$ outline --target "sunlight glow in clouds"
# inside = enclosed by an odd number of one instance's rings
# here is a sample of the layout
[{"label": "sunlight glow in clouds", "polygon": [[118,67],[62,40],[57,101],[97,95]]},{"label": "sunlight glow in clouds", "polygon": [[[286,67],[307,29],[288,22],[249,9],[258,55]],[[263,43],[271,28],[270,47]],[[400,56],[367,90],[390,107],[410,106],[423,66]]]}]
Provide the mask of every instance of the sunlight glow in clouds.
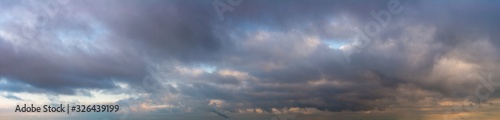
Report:
[{"label": "sunlight glow in clouds", "polygon": [[[33,15],[44,11],[26,1],[0,0],[0,104],[0,118],[13,119],[24,117],[37,117],[41,119],[122,119],[166,119],[229,119],[246,120],[261,119],[268,120],[281,117],[293,116],[295,120],[326,119],[400,119],[404,120],[419,119],[441,119],[446,109],[456,105],[473,103],[463,98],[474,93],[476,86],[482,84],[478,79],[482,74],[493,73],[493,80],[500,79],[499,72],[500,28],[499,22],[500,1],[447,1],[405,0],[369,1],[317,0],[308,1],[296,0],[287,1],[245,0],[235,6],[224,0],[193,1],[177,0],[162,1],[156,0],[106,0],[74,0],[59,7],[59,11],[45,26],[37,28],[36,37],[29,39],[21,33],[22,28],[37,21]],[[123,106],[123,112],[106,114],[83,114],[65,115],[49,114],[33,115],[12,113],[13,106],[24,103],[49,104],[57,103],[96,104],[118,104]],[[472,119],[492,119],[499,114],[498,108],[500,93],[492,93],[488,100],[477,103],[480,107],[474,111],[459,111],[449,116],[466,116]],[[360,36],[356,29],[364,29],[366,24],[385,26],[364,47],[358,47]],[[405,9],[400,13],[391,15],[387,25],[378,22],[386,19],[381,11],[400,4]],[[214,1],[230,5],[225,14],[219,15],[213,5]],[[352,53],[347,63],[345,52]]]}]

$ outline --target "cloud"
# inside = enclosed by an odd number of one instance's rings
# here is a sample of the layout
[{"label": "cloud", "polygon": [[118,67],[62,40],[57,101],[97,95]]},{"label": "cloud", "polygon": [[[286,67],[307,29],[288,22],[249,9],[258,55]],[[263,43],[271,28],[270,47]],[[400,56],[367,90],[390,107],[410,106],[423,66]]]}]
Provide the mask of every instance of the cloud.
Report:
[{"label": "cloud", "polygon": [[[36,19],[30,18],[36,8],[25,2],[2,1],[0,16],[0,77],[6,79],[0,85],[0,90],[11,92],[50,93],[65,95],[85,95],[80,90],[103,90],[110,93],[130,93],[131,97],[118,102],[129,101],[132,109],[165,112],[210,111],[209,100],[223,100],[219,110],[233,112],[249,109],[260,109],[266,112],[285,107],[312,108],[323,111],[367,111],[387,108],[392,105],[435,104],[434,100],[446,97],[459,99],[472,94],[474,87],[481,83],[476,80],[483,73],[497,73],[499,40],[498,9],[496,1],[461,2],[437,1],[401,1],[404,11],[400,14],[393,15],[390,23],[361,52],[352,54],[350,64],[345,61],[342,49],[331,49],[328,42],[345,43],[344,47],[349,47],[357,36],[356,29],[363,29],[368,21],[376,21],[369,12],[387,9],[386,1],[289,1],[270,1],[260,0],[244,1],[232,11],[224,13],[225,21],[220,21],[211,1],[134,1],[130,0],[112,1],[72,1],[62,6],[58,14],[42,27],[35,38],[27,39],[19,30]],[[154,87],[143,85],[146,76],[153,80]],[[148,65],[159,65],[155,72],[148,71]],[[129,85],[126,90],[121,87],[117,82]],[[10,19],[2,20],[11,16],[20,20]],[[223,112],[214,112],[224,117]]]},{"label": "cloud", "polygon": [[24,100],[20,98],[11,94],[6,94],[8,95],[2,96],[8,99],[17,100],[21,101]]}]

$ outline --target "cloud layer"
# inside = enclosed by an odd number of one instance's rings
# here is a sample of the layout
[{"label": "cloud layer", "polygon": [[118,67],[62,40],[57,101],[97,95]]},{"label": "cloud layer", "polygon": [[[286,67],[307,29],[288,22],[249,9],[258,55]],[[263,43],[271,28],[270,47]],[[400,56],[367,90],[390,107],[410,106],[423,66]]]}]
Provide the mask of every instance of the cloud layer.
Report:
[{"label": "cloud layer", "polygon": [[[31,5],[32,1],[17,1],[1,0],[0,5],[0,91],[12,93],[29,93],[59,95],[88,95],[85,90],[102,90],[110,94],[126,93],[133,97],[119,101],[130,105],[132,110],[148,110],[162,112],[211,111],[223,116],[228,112],[236,113],[250,109],[271,112],[275,109],[295,107],[303,109],[312,108],[322,111],[358,111],[383,110],[393,105],[401,106],[438,105],[443,98],[461,99],[473,94],[481,76],[492,74],[495,80],[498,72],[500,28],[499,1],[401,1],[402,13],[392,15],[388,24],[380,30],[380,34],[358,52],[346,56],[349,47],[354,47],[360,35],[356,30],[362,29],[371,21],[377,21],[370,12],[387,9],[389,1],[334,1],[312,0],[273,1],[259,0],[245,1],[222,14],[225,20],[221,21],[211,1],[154,0],[140,1],[127,0],[87,1],[73,1],[59,6],[57,14],[41,20],[39,11],[44,9],[39,4]],[[34,25],[36,35],[32,38],[23,33],[24,27]],[[19,100],[24,98],[8,94],[5,98]],[[39,23],[46,20],[46,24]]]}]

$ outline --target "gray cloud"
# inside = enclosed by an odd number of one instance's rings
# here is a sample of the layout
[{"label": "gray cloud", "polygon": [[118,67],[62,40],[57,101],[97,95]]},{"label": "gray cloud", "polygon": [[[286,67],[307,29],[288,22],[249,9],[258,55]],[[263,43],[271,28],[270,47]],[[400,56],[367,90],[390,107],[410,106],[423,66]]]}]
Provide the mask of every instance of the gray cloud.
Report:
[{"label": "gray cloud", "polygon": [[[200,109],[205,109],[208,99],[215,99],[225,101],[220,109],[235,112],[240,109],[260,108],[270,112],[274,108],[297,107],[333,111],[359,111],[377,109],[383,109],[389,105],[379,103],[380,100],[389,100],[391,104],[408,104],[397,100],[424,101],[425,97],[440,98],[444,97],[461,98],[473,94],[473,91],[460,88],[472,88],[481,83],[469,77],[484,71],[497,74],[499,37],[498,30],[498,1],[461,1],[457,2],[443,1],[400,1],[405,9],[403,13],[392,16],[390,24],[360,52],[351,56],[351,63],[346,63],[341,49],[332,49],[325,42],[337,42],[352,43],[356,35],[354,28],[364,28],[365,23],[376,20],[369,14],[372,9],[376,11],[386,9],[387,1],[266,1],[262,0],[244,1],[231,12],[226,12],[224,21],[220,21],[212,5],[212,1],[93,1],[72,1],[65,6],[57,17],[51,19],[49,24],[41,29],[36,39],[24,40],[22,34],[7,31],[17,31],[23,25],[12,21],[3,23],[0,45],[0,76],[15,82],[9,83],[11,87],[1,87],[2,91],[19,92],[35,92],[39,90],[61,94],[76,94],[75,89],[106,89],[111,90],[117,87],[113,81],[123,81],[132,86],[139,93],[143,92],[143,77],[147,75],[146,65],[165,62],[161,74],[167,75],[158,82],[165,88],[135,101],[155,104],[171,104],[178,107],[177,102],[199,103]],[[2,9],[21,12],[30,7],[26,4],[7,1],[3,6],[11,6]],[[203,65],[215,67],[212,73],[204,71]],[[408,95],[410,91],[422,91],[418,94]],[[10,12],[2,12],[2,16],[11,15]]]}]

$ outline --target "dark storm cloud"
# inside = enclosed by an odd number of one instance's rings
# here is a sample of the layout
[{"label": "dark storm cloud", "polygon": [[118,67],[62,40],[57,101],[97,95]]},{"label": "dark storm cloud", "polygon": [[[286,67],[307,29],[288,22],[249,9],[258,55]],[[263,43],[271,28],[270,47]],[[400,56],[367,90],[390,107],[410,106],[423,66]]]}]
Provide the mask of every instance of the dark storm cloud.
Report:
[{"label": "dark storm cloud", "polygon": [[210,1],[163,1],[159,0],[141,1],[128,0],[126,1],[75,1],[76,8],[84,9],[96,18],[101,21],[114,33],[124,38],[120,42],[129,42],[138,50],[145,53],[150,57],[156,59],[179,59],[187,61],[200,61],[198,59],[213,57],[212,53],[222,50],[225,46],[229,46],[226,40],[218,38],[218,31],[214,31],[215,25],[219,23]]},{"label": "dark storm cloud", "polygon": [[[12,81],[20,81],[29,85],[30,87],[44,89],[49,92],[53,92],[65,94],[74,94],[76,89],[91,89],[95,88],[100,89],[114,88],[115,86],[112,80],[122,80],[129,81],[141,78],[144,73],[142,63],[136,61],[137,57],[133,57],[131,52],[115,54],[111,56],[104,54],[99,50],[85,50],[84,47],[91,47],[91,49],[115,49],[108,46],[100,48],[81,42],[90,42],[82,38],[68,39],[62,39],[60,33],[64,37],[73,35],[75,34],[64,34],[60,31],[68,32],[81,33],[91,37],[94,31],[89,31],[90,21],[80,20],[76,17],[63,14],[62,13],[58,16],[50,19],[51,23],[39,28],[40,34],[35,38],[30,39],[25,37],[20,31],[26,23],[22,24],[18,24],[13,21],[6,21],[3,25],[2,41],[0,43],[1,48],[0,67],[0,76]],[[16,13],[22,13],[23,8],[30,8],[29,5],[19,3],[12,6],[12,13],[4,12],[3,16],[12,16],[16,17]],[[24,87],[19,87],[18,89],[24,89]],[[13,92],[24,92],[15,90]],[[105,51],[111,53],[114,51]],[[37,92],[35,91],[26,91],[29,92]],[[25,14],[20,15],[31,16]],[[105,42],[95,43],[100,44]]]},{"label": "dark storm cloud", "polygon": [[[403,30],[412,24],[416,24],[435,28],[435,33],[428,35],[423,37],[415,36],[409,40],[400,40],[395,43],[401,46],[390,53],[378,53],[367,48],[366,51],[359,55],[359,59],[365,63],[370,62],[370,68],[378,70],[386,74],[395,74],[393,76],[401,78],[426,89],[436,89],[442,92],[448,93],[455,90],[449,89],[451,85],[462,85],[469,86],[476,85],[478,81],[473,81],[449,83],[440,83],[444,81],[455,81],[453,80],[423,78],[430,75],[433,68],[436,68],[438,60],[444,58],[453,58],[470,63],[477,64],[481,70],[475,72],[487,72],[495,74],[497,71],[499,57],[496,53],[498,50],[498,31],[500,26],[494,22],[500,20],[498,15],[493,11],[498,11],[499,2],[487,1],[479,1],[475,2],[469,1],[464,1],[451,3],[448,1],[415,1],[415,4],[407,5],[405,11],[408,14],[402,14],[402,20],[394,22],[396,23],[401,22],[407,26],[393,28],[389,28],[388,32],[382,33],[380,41],[376,41],[372,46],[381,46],[388,43],[383,41],[391,38],[395,39],[405,33],[395,34],[399,30]],[[415,66],[407,66],[410,64],[403,62],[410,60],[407,54],[418,54],[423,53],[418,59],[422,61]],[[411,52],[414,46],[420,46],[423,51],[417,52]],[[426,30],[417,30],[412,34],[422,33],[426,34]],[[392,54],[388,57],[381,57],[381,54]],[[420,40],[425,44],[415,44]],[[459,54],[450,54],[459,51]]]},{"label": "dark storm cloud", "polygon": [[[74,1],[66,4],[57,17],[51,19],[50,23],[40,30],[40,34],[36,39],[20,43],[19,53],[10,45],[19,40],[4,34],[0,46],[0,76],[10,80],[30,85],[31,89],[40,89],[63,94],[74,94],[76,89],[108,89],[117,88],[113,81],[123,81],[135,87],[142,86],[142,77],[147,76],[146,65],[163,61],[172,62],[170,67],[166,67],[169,79],[178,83],[176,87],[167,86],[168,92],[158,93],[159,98],[141,98],[145,100],[152,99],[162,103],[161,97],[179,93],[182,97],[174,102],[192,99],[206,102],[206,99],[216,99],[225,101],[222,109],[234,112],[241,108],[261,108],[269,112],[273,108],[296,107],[310,107],[330,111],[383,109],[384,105],[377,101],[383,99],[394,100],[399,99],[420,100],[424,97],[461,97],[474,91],[458,90],[457,86],[472,88],[480,82],[461,78],[457,79],[439,70],[454,66],[439,62],[445,58],[459,60],[469,64],[474,64],[493,73],[499,72],[494,69],[498,62],[499,31],[500,27],[496,22],[500,20],[498,2],[490,1],[471,2],[467,1],[452,2],[446,1],[400,1],[404,9],[403,13],[392,15],[390,24],[382,30],[379,37],[372,39],[371,43],[360,52],[351,56],[352,61],[347,63],[341,50],[329,48],[325,41],[342,41],[351,43],[356,35],[353,27],[364,29],[366,22],[375,21],[369,11],[386,10],[388,1],[328,1],[324,0],[302,1],[284,1],[246,0],[232,11],[224,13],[224,21],[220,20],[211,1],[169,1],[157,0],[135,1],[130,0],[112,1]],[[100,44],[89,52],[78,44],[64,50],[65,45],[55,44],[64,40],[58,34],[62,31],[74,31],[88,37],[102,34],[103,37],[89,40],[91,45]],[[178,66],[190,68],[198,64],[203,64],[218,67],[213,73],[186,74]],[[15,88],[1,87],[1,90],[17,92],[36,92],[20,85]],[[10,22],[2,30],[17,30],[21,25]],[[28,7],[24,4],[7,2],[6,6]],[[414,96],[407,95],[408,91],[425,91]],[[27,44],[35,46],[36,50],[28,50]]]}]

